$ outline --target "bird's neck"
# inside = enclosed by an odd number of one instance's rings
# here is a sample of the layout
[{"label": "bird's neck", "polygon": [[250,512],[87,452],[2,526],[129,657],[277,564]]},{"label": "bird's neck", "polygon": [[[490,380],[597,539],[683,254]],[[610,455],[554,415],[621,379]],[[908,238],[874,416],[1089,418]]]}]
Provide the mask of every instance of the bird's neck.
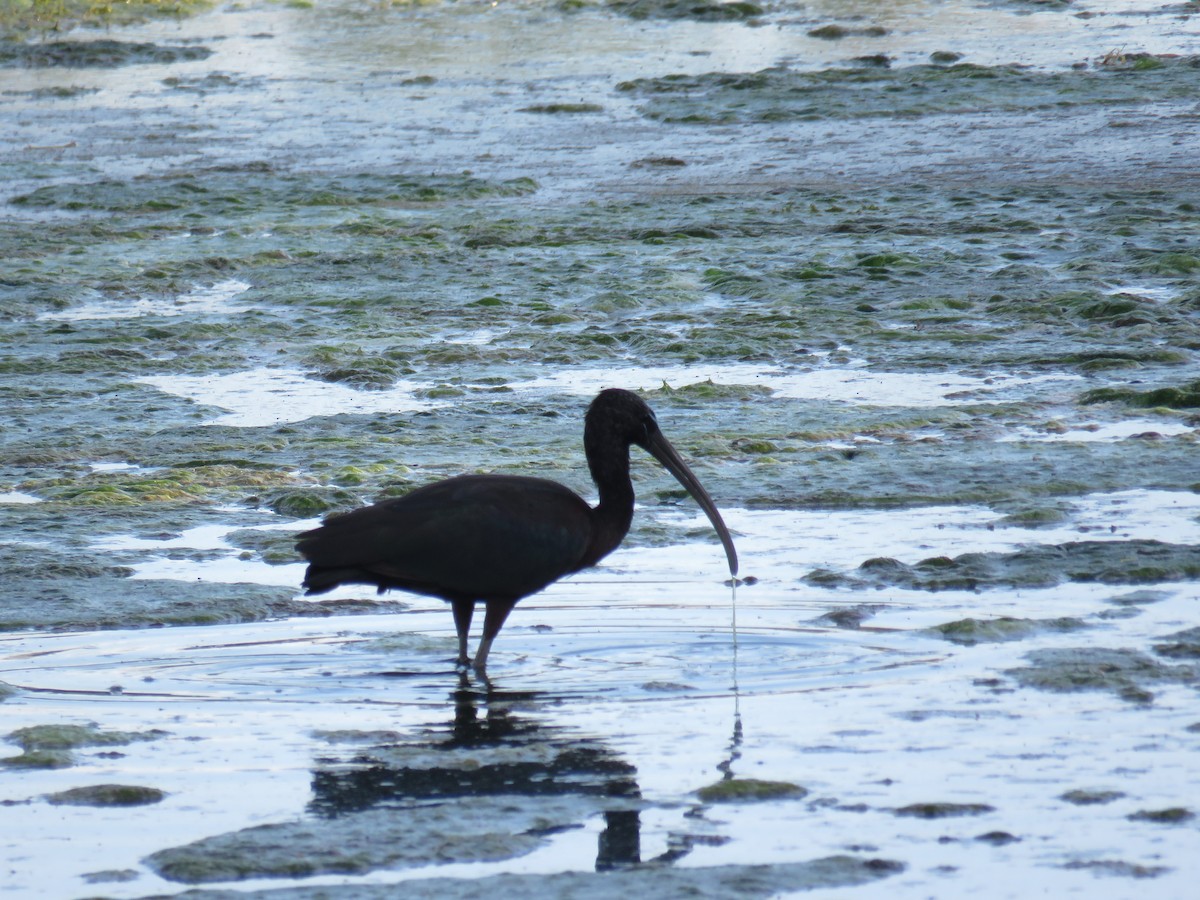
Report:
[{"label": "bird's neck", "polygon": [[593,537],[589,551],[590,565],[612,552],[621,542],[629,531],[633,514],[635,497],[630,475],[629,446],[618,444],[593,449],[593,445],[585,440],[590,472],[599,492],[599,502],[593,513]]}]

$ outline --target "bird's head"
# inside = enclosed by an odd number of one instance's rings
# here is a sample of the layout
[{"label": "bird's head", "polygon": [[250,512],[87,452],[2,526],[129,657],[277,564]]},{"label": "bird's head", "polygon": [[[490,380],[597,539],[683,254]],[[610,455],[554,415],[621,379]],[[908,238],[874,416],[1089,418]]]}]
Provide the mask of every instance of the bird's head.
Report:
[{"label": "bird's head", "polygon": [[656,435],[661,436],[655,414],[645,401],[631,391],[610,387],[600,392],[591,404],[586,415],[585,429],[595,435],[617,440],[626,445],[636,444],[650,451],[650,445]]},{"label": "bird's head", "polygon": [[626,468],[624,477],[627,481],[627,449],[632,443],[642,447],[664,466],[700,505],[719,535],[725,550],[731,575],[736,575],[738,570],[737,554],[730,535],[712,499],[685,462],[660,430],[653,410],[637,395],[627,390],[611,388],[600,392],[590,405],[585,419],[585,447],[595,476],[597,467],[608,453],[619,452]]}]

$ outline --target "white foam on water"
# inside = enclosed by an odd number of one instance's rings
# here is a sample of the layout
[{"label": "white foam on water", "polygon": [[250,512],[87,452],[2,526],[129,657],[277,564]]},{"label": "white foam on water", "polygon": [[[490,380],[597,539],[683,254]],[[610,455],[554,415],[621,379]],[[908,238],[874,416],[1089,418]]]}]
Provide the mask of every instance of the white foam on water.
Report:
[{"label": "white foam on water", "polygon": [[94,462],[88,464],[91,469],[94,473],[124,473],[138,471],[150,471],[144,467],[126,462]]},{"label": "white foam on water", "polygon": [[1001,402],[1010,398],[1013,389],[1078,380],[1079,376],[1068,374],[1025,376],[999,373],[977,376],[954,373],[893,373],[870,370],[853,365],[791,372],[777,367],[735,363],[730,364],[564,370],[538,379],[512,384],[515,390],[552,389],[588,395],[608,386],[634,390],[654,390],[666,385],[676,388],[710,381],[715,384],[768,387],[777,397],[850,403],[865,406],[932,407],[971,403]]},{"label": "white foam on water", "polygon": [[1118,422],[1075,424],[1058,431],[1042,430],[1026,427],[1019,427],[1013,432],[996,438],[1000,442],[1114,442],[1149,434],[1157,434],[1167,438],[1195,432],[1195,428],[1184,423],[1149,419],[1130,419]]},{"label": "white foam on water", "polygon": [[1158,303],[1163,303],[1173,301],[1181,295],[1181,290],[1174,285],[1129,284],[1127,285],[1116,285],[1109,289],[1108,294],[1113,295],[1128,294],[1152,300]]},{"label": "white foam on water", "polygon": [[43,320],[74,321],[105,319],[128,319],[155,316],[171,317],[185,315],[231,314],[246,311],[251,308],[230,302],[251,287],[248,283],[231,279],[208,286],[200,286],[185,294],[170,298],[140,298],[129,301],[99,301],[57,311],[42,314],[39,318]]},{"label": "white foam on water", "polygon": [[[511,384],[513,391],[560,391],[588,395],[608,386],[636,390],[654,390],[666,384],[676,388],[708,381],[718,384],[763,386],[784,398],[825,400],[871,406],[930,407],[969,403],[1001,402],[1012,397],[1014,390],[1076,379],[1073,375],[1016,376],[999,374],[984,376],[937,373],[883,373],[852,368],[834,368],[792,373],[777,368],[745,364],[725,364],[709,366],[636,367],[611,369],[566,369],[544,377]],[[186,398],[198,404],[223,409],[226,413],[203,423],[236,427],[257,427],[302,421],[317,416],[423,411],[447,404],[418,398],[414,392],[433,386],[427,382],[402,381],[386,391],[366,391],[310,378],[299,370],[262,367],[241,372],[202,376],[168,374],[137,379],[169,394]]]},{"label": "white foam on water", "polygon": [[203,423],[236,427],[259,427],[304,421],[312,417],[345,414],[364,414],[417,411],[435,408],[445,404],[416,398],[412,392],[428,385],[404,381],[385,391],[356,390],[341,384],[315,380],[298,370],[263,367],[246,371],[210,376],[166,375],[145,377],[138,380],[169,394],[186,398],[200,405],[217,407],[227,412]]}]

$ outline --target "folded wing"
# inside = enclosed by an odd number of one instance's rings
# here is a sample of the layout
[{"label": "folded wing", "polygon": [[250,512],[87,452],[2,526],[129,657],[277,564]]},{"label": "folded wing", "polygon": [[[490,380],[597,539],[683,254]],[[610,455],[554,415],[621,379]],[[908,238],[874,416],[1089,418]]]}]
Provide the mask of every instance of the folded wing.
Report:
[{"label": "folded wing", "polygon": [[448,599],[515,600],[539,590],[556,579],[579,569],[587,553],[592,534],[592,511],[584,501],[566,487],[547,480],[512,476],[469,475],[438,482],[400,497],[329,518],[321,527],[301,534],[296,547],[310,562],[304,584],[310,594],[322,593],[342,584],[373,584],[381,590],[395,588]]}]

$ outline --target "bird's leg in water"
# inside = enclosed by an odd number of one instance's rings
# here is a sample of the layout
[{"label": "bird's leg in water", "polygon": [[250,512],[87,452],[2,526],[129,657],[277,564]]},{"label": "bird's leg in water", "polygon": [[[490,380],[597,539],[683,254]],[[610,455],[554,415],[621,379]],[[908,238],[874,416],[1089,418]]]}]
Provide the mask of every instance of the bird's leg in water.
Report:
[{"label": "bird's leg in water", "polygon": [[458,642],[458,651],[457,666],[464,669],[472,664],[467,652],[469,632],[475,604],[474,600],[454,600],[451,601]]},{"label": "bird's leg in water", "polygon": [[474,663],[474,667],[477,673],[484,673],[486,669],[486,662],[493,641],[501,629],[507,617],[515,605],[516,601],[502,601],[495,600],[486,602],[486,611],[482,638],[477,651]]}]

